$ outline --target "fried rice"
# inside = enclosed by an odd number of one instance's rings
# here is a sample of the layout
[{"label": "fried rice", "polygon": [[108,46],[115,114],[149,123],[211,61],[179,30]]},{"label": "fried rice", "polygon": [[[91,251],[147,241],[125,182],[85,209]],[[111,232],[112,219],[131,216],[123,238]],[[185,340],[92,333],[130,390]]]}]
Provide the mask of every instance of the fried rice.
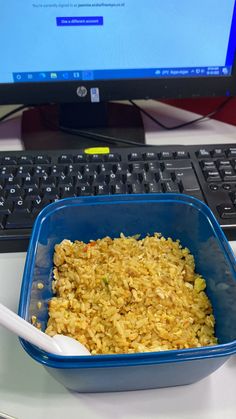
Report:
[{"label": "fried rice", "polygon": [[92,354],[113,354],[157,351],[198,347],[218,344],[214,330],[215,322],[211,303],[205,292],[206,283],[200,274],[196,273],[194,258],[188,249],[181,246],[180,242],[156,234],[141,239],[137,236],[126,237],[122,234],[114,239],[107,237],[88,243],[65,240],[55,246],[54,261],[53,297],[49,303],[49,317],[46,331],[48,335],[62,334],[75,338],[87,347]]}]

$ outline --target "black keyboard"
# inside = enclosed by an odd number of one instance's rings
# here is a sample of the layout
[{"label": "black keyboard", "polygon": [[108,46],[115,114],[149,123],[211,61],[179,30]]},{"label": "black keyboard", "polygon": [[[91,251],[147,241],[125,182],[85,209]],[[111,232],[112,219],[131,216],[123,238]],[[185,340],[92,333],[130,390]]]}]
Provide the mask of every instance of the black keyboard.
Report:
[{"label": "black keyboard", "polygon": [[31,151],[0,152],[0,252],[26,251],[34,220],[43,207],[56,200],[66,197],[110,194],[177,193],[183,193],[194,196],[207,204],[215,215],[229,240],[236,240],[236,145],[232,144],[202,146],[159,146],[114,148],[103,154],[86,154],[83,150]]}]

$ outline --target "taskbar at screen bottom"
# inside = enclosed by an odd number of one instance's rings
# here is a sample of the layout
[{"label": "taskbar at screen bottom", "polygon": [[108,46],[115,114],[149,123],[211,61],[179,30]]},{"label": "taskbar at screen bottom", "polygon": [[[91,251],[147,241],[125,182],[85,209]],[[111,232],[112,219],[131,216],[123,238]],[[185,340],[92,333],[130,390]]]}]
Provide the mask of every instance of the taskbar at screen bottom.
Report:
[{"label": "taskbar at screen bottom", "polygon": [[100,80],[119,79],[162,78],[197,77],[216,77],[220,76],[225,77],[232,75],[232,66],[213,66],[211,67],[199,67],[177,68],[166,68],[144,69],[108,70],[86,70],[54,71],[22,72],[16,72],[12,73],[12,81],[17,83],[34,82],[47,82],[85,80]]}]

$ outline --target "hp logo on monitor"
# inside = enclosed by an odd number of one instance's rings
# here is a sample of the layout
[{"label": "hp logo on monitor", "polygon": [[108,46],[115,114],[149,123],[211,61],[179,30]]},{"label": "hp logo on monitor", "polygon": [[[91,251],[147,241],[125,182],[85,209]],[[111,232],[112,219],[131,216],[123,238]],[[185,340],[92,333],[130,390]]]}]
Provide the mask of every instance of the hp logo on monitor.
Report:
[{"label": "hp logo on monitor", "polygon": [[79,86],[76,91],[76,92],[78,96],[78,97],[82,98],[87,96],[88,92],[86,87],[84,86]]}]

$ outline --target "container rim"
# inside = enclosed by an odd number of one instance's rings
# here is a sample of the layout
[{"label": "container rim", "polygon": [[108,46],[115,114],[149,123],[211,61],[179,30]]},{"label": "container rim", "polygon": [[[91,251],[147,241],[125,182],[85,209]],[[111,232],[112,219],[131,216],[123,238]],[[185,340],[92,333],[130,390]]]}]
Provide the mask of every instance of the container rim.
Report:
[{"label": "container rim", "polygon": [[156,352],[121,354],[78,356],[65,356],[50,354],[19,338],[21,344],[27,353],[35,360],[41,364],[51,368],[68,369],[80,368],[84,369],[89,368],[97,368],[146,365],[173,363],[179,363],[197,360],[225,357],[229,357],[236,353],[236,341],[226,344],[197,348],[191,348],[180,350],[172,350]]},{"label": "container rim", "polygon": [[[194,206],[197,210],[202,212],[208,219],[215,235],[219,239],[219,244],[222,248],[234,273],[236,280],[236,266],[235,257],[226,237],[214,215],[207,205],[194,197],[182,194],[175,194],[159,193],[147,195],[143,194],[129,195],[111,195],[79,197],[65,198],[50,204],[43,209],[36,218],[33,228],[26,259],[22,282],[18,313],[21,317],[26,318],[28,308],[27,299],[24,292],[25,287],[29,280],[32,276],[37,248],[35,245],[38,241],[41,225],[44,220],[53,213],[64,207],[71,206],[111,205],[127,203],[156,202],[176,202]],[[31,357],[40,363],[53,368],[96,368],[130,366],[164,363],[189,361],[195,359],[200,359],[218,357],[228,357],[236,353],[236,340],[228,343],[205,347],[142,353],[81,356],[65,356],[49,354],[20,338],[21,345]]]}]

